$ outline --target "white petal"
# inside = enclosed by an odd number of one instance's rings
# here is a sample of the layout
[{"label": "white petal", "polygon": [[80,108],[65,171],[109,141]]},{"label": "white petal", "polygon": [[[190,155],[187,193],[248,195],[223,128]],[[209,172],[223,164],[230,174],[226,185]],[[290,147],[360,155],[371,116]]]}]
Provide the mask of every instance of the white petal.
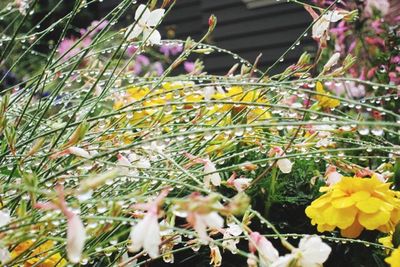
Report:
[{"label": "white petal", "polygon": [[160,44],[161,42],[161,37],[160,33],[156,30],[153,31],[153,29],[144,29],[143,36],[143,40],[147,40],[150,44]]},{"label": "white petal", "polygon": [[0,227],[2,227],[8,224],[11,220],[10,214],[8,210],[2,210],[4,211],[0,211]]},{"label": "white petal", "polygon": [[320,264],[324,263],[328,258],[331,251],[331,248],[321,240],[321,238],[317,236],[309,236],[302,238],[302,239],[299,244],[299,248],[302,252],[302,258],[304,258],[304,263],[308,262],[308,266],[311,266],[311,262],[313,263]]},{"label": "white petal", "polygon": [[229,228],[227,230],[230,234],[234,236],[238,236],[242,234],[243,231],[242,230],[240,226],[234,223],[230,223],[228,224]]},{"label": "white petal", "polygon": [[264,259],[265,261],[269,262],[273,262],[277,261],[279,257],[279,253],[275,247],[273,246],[271,242],[264,237],[262,237],[259,244],[258,243],[258,248],[261,255]]},{"label": "white petal", "polygon": [[286,267],[290,266],[290,264],[294,259],[294,255],[290,254],[287,254],[287,255],[279,257],[279,259],[274,262],[269,266],[273,267]]},{"label": "white petal", "polygon": [[148,223],[149,222],[151,218],[147,215],[146,215],[143,220],[141,220],[137,225],[133,226],[130,234],[131,242],[129,249],[132,252],[136,252],[140,250],[143,246],[147,233],[147,229]]},{"label": "white petal", "polygon": [[211,183],[215,186],[220,186],[221,184],[221,178],[219,174],[218,173],[214,173],[212,174],[211,175]]},{"label": "white petal", "polygon": [[329,21],[322,19],[320,19],[313,25],[312,30],[312,37],[315,38],[321,38],[325,33],[328,30],[329,26]]},{"label": "white petal", "polygon": [[291,161],[288,159],[279,159],[277,162],[277,164],[280,170],[284,173],[290,173],[292,169],[292,165],[293,165]]},{"label": "white petal", "polygon": [[91,157],[88,151],[85,150],[81,148],[77,147],[71,147],[67,149],[69,150],[67,151],[69,151],[71,155],[72,154],[79,157],[87,158],[87,159],[91,158]]},{"label": "white petal", "polygon": [[224,221],[222,217],[216,212],[212,212],[210,213],[202,216],[203,219],[207,226],[213,229],[219,229],[223,227],[224,223]]},{"label": "white petal", "polygon": [[202,217],[204,216],[196,215],[195,216],[195,223],[193,227],[195,229],[199,236],[200,241],[204,244],[208,244],[210,238],[209,237],[207,234],[206,226],[205,222]]},{"label": "white petal", "polygon": [[164,15],[165,11],[164,9],[156,9],[151,12],[146,22],[146,25],[152,27],[154,27],[158,25]]},{"label": "white petal", "polygon": [[155,258],[159,256],[159,246],[161,243],[160,230],[157,218],[157,216],[152,214],[150,214],[145,216],[150,216],[149,221],[147,221],[147,235],[145,236],[144,245],[143,243],[144,250],[148,253],[151,258]]},{"label": "white petal", "polygon": [[83,251],[86,238],[86,234],[84,226],[79,216],[77,215],[73,215],[72,217],[68,219],[67,240],[67,254],[68,258],[71,263],[77,263],[80,261],[81,257]]},{"label": "white petal", "polygon": [[330,70],[332,66],[336,65],[338,61],[340,58],[340,53],[336,53],[334,54],[333,54],[326,64],[324,66],[324,70]]},{"label": "white petal", "polygon": [[327,12],[323,17],[325,19],[331,22],[336,22],[340,20],[344,17],[343,15],[336,11],[329,11],[331,12]]},{"label": "white petal", "polygon": [[148,19],[150,15],[150,10],[145,6],[147,5],[141,4],[137,9],[135,13],[135,20],[138,21],[138,20],[142,23],[144,24]]},{"label": "white petal", "polygon": [[128,32],[130,32],[128,36],[128,39],[132,39],[136,38],[143,32],[143,28],[137,24],[136,24],[131,32],[131,27],[133,26],[128,27],[127,33]]}]

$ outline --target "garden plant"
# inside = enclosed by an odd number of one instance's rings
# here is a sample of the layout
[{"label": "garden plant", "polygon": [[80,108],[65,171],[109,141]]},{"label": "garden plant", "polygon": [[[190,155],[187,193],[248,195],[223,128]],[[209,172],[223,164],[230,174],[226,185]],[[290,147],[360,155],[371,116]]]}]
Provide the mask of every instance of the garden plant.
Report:
[{"label": "garden plant", "polygon": [[[342,0],[288,1],[305,7],[313,21],[282,55],[276,55],[276,62],[264,69],[232,52],[208,42],[218,24],[215,16],[211,14],[205,34],[201,39],[170,40],[163,38],[160,25],[176,3],[172,0],[144,1],[122,0],[106,15],[82,29],[75,27],[75,18],[90,13],[92,5],[102,5],[104,0],[1,0],[0,9],[0,266],[210,266],[261,266],[284,267],[351,266],[400,266],[400,3],[396,0]],[[229,54],[237,62],[222,75],[210,74],[202,60],[213,53]],[[277,74],[275,68],[306,39],[312,37],[317,48],[316,54],[304,52],[296,63]]]}]

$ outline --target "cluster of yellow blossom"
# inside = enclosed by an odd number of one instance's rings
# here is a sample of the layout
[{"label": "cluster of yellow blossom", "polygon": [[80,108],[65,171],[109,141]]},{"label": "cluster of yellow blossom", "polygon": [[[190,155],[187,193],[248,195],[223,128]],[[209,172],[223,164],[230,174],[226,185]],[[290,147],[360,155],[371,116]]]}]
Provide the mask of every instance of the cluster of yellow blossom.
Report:
[{"label": "cluster of yellow blossom", "polygon": [[378,230],[385,233],[393,231],[396,225],[400,220],[400,193],[390,189],[390,183],[384,183],[374,176],[371,178],[349,177],[344,177],[337,183],[330,187],[322,187],[321,191],[326,193],[312,202],[306,209],[306,215],[310,218],[313,225],[317,225],[318,232],[333,231],[337,226],[341,231],[342,236],[353,238],[359,236],[364,229],[371,230]]},{"label": "cluster of yellow blossom", "polygon": [[[165,125],[168,131],[170,122],[174,122],[177,119],[181,119],[180,115],[173,114],[178,108],[188,110],[195,110],[196,114],[192,121],[194,123],[200,123],[204,125],[217,126],[225,126],[235,124],[241,124],[245,123],[249,124],[271,119],[267,100],[262,94],[260,89],[251,89],[246,90],[239,86],[233,86],[225,89],[212,87],[208,86],[203,88],[196,85],[192,82],[165,82],[160,87],[153,90],[146,86],[138,87],[131,87],[121,94],[117,94],[113,109],[117,110],[127,105],[131,105],[135,108],[142,108],[126,116],[125,123],[136,126],[143,127],[160,123]],[[225,134],[218,134],[209,144],[207,153],[223,151],[229,148],[232,143],[232,136]],[[242,136],[246,141],[258,143],[252,134],[244,133]],[[126,138],[125,142],[129,142],[129,138]],[[199,102],[205,102],[201,106]]]},{"label": "cluster of yellow blossom", "polygon": [[11,252],[11,258],[16,259],[20,255],[24,253],[30,253],[30,258],[22,265],[25,267],[35,266],[40,267],[62,267],[67,265],[67,261],[61,257],[60,253],[55,253],[51,251],[54,246],[54,242],[49,240],[30,251],[34,245],[34,241],[28,240],[17,245]]}]

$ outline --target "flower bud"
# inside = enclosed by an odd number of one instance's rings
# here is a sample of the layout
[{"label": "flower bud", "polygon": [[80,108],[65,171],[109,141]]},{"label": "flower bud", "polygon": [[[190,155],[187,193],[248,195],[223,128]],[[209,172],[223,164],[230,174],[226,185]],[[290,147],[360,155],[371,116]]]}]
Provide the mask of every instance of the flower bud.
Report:
[{"label": "flower bud", "polygon": [[208,23],[209,27],[209,31],[213,31],[216,26],[217,22],[217,20],[216,16],[212,14],[209,18]]}]

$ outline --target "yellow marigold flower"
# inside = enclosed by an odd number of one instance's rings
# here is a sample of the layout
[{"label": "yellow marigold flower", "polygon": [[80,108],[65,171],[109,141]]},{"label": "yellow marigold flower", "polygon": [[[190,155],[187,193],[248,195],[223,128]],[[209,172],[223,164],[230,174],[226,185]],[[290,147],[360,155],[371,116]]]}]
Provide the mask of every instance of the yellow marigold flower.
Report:
[{"label": "yellow marigold flower", "polygon": [[386,258],[385,261],[387,263],[391,266],[389,267],[400,267],[400,247],[394,250],[393,251],[390,257]]},{"label": "yellow marigold flower", "polygon": [[[61,257],[60,253],[54,253],[50,250],[54,247],[54,242],[49,240],[34,249],[30,254],[30,258],[24,263],[23,267],[30,267],[34,265],[38,267],[62,267],[67,265],[67,261]],[[11,258],[14,259],[26,251],[31,249],[32,245],[34,245],[34,241],[30,240],[18,244],[15,248],[11,253]],[[48,255],[52,255],[50,257],[46,258]],[[46,259],[42,261],[45,257]],[[37,263],[42,262],[39,264]]]},{"label": "yellow marigold flower", "polygon": [[342,236],[353,238],[359,236],[364,229],[371,230],[378,230],[382,232],[387,233],[394,230],[395,226],[400,220],[400,204],[399,193],[390,189],[390,183],[384,183],[375,177],[370,178],[350,177],[343,177],[340,182],[336,183],[334,186],[321,188],[321,192],[327,192],[314,201],[306,209],[306,215],[310,218],[313,225],[317,225],[318,232],[333,231],[337,226],[341,231]]},{"label": "yellow marigold flower", "polygon": [[334,108],[340,105],[340,101],[337,99],[332,98],[327,96],[324,96],[326,95],[330,95],[330,93],[326,92],[323,88],[323,86],[321,82],[317,82],[316,85],[316,92],[320,94],[326,94],[324,95],[316,95],[315,96],[316,100],[318,101],[318,105],[321,107],[328,108]]}]

